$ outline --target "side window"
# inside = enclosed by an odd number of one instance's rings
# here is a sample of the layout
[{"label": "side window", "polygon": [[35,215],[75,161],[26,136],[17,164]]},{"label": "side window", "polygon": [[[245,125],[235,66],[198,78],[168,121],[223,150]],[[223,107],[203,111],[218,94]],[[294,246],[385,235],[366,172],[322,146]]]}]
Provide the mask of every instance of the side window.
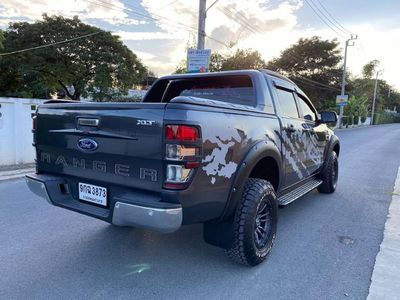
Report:
[{"label": "side window", "polygon": [[298,95],[298,100],[301,108],[302,114],[301,118],[307,120],[311,121],[315,121],[316,119],[315,113],[306,101],[301,95]]},{"label": "side window", "polygon": [[291,91],[283,90],[285,89],[276,88],[276,93],[277,91],[278,98],[283,116],[287,117],[298,118],[299,118],[299,116],[295,99],[294,95]]}]

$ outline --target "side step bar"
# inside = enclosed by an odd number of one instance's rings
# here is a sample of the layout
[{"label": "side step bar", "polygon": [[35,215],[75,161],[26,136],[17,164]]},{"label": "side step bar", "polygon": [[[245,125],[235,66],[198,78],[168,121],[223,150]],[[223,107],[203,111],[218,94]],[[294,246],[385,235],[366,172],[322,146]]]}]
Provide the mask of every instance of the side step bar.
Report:
[{"label": "side step bar", "polygon": [[313,179],[309,181],[308,181],[295,189],[289,192],[278,198],[278,204],[282,206],[283,206],[287,205],[316,188],[317,187],[321,184],[322,184],[322,180],[318,179]]}]

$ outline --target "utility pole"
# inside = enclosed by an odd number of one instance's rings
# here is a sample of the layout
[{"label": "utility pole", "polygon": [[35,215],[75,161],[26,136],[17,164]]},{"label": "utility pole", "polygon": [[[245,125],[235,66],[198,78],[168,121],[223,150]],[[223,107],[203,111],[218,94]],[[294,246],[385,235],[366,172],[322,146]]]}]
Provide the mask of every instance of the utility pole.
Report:
[{"label": "utility pole", "polygon": [[205,23],[207,15],[208,10],[216,4],[219,0],[215,0],[207,9],[206,6],[206,0],[199,0],[199,8],[198,27],[198,44],[197,49],[204,49],[205,47],[205,35],[206,37],[205,28]]},{"label": "utility pole", "polygon": [[383,72],[383,70],[380,70],[376,72],[375,85],[374,87],[373,102],[371,116],[371,125],[373,125],[374,115],[376,99],[377,90],[378,80],[378,76],[382,74]]},{"label": "utility pole", "polygon": [[199,6],[198,25],[198,43],[197,48],[200,49],[204,49],[205,47],[205,30],[206,10],[206,0],[199,0]]},{"label": "utility pole", "polygon": [[[342,98],[345,94],[346,76],[347,54],[347,47],[350,46],[354,46],[354,40],[356,40],[358,36],[356,35],[351,35],[351,38],[347,40],[346,39],[345,48],[344,61],[342,79],[341,94]],[[343,116],[344,106],[341,105],[339,109],[340,109],[339,118],[339,126],[341,129]]]}]

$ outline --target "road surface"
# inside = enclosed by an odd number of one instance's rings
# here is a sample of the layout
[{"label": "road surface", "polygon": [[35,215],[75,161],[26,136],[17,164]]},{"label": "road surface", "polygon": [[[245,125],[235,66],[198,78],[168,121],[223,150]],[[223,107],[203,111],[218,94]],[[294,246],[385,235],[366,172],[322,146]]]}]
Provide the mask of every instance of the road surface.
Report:
[{"label": "road surface", "polygon": [[400,163],[400,124],[338,131],[342,144],[340,159],[340,175],[338,188],[335,194],[323,195],[315,191],[280,210],[277,240],[272,252],[265,263],[252,269],[231,263],[221,249],[205,244],[202,240],[202,227],[198,225],[185,227],[176,233],[165,235],[138,229],[118,228],[94,219],[52,206],[29,192],[23,179],[0,181],[0,299],[41,299],[45,298],[126,299],[289,299],[363,299],[367,298],[373,266],[383,237],[383,231],[397,170]]}]

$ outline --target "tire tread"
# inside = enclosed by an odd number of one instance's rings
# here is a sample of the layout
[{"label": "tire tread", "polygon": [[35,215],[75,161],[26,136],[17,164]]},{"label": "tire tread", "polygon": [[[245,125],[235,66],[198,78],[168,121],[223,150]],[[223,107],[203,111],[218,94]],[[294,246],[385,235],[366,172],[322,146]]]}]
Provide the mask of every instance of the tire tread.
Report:
[{"label": "tire tread", "polygon": [[[268,181],[256,178],[248,178],[244,187],[242,198],[236,211],[234,223],[234,240],[233,247],[227,250],[228,257],[234,261],[240,264],[252,266],[260,263],[264,258],[260,261],[258,257],[253,254],[253,250],[246,246],[251,241],[248,241],[251,237],[245,235],[245,228],[247,219],[251,217],[250,214],[256,207],[258,203],[258,199],[265,196],[267,194],[272,194],[276,200],[275,192],[273,186]],[[261,196],[260,191],[262,191]]]}]

